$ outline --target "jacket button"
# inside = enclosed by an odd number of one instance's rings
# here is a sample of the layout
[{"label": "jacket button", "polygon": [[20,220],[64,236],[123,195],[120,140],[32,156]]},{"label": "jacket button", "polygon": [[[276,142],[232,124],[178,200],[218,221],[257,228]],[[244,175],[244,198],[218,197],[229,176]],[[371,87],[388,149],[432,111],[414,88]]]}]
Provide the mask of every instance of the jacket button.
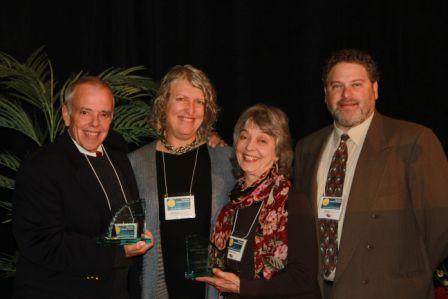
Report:
[{"label": "jacket button", "polygon": [[377,219],[378,218],[378,214],[374,213],[372,213],[371,216],[372,219]]},{"label": "jacket button", "polygon": [[368,284],[369,281],[367,279],[363,279],[365,280],[362,280],[362,284]]},{"label": "jacket button", "polygon": [[367,244],[366,247],[367,250],[372,250],[374,247],[374,245],[372,244]]}]

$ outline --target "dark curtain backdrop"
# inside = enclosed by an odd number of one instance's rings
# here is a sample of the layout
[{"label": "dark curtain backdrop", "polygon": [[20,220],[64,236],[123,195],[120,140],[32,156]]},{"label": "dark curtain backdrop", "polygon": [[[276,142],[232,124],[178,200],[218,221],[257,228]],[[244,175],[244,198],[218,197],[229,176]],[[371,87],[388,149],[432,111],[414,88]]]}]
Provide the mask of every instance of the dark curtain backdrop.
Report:
[{"label": "dark curtain backdrop", "polygon": [[[202,69],[209,75],[217,90],[219,104],[222,108],[218,126],[219,131],[230,144],[233,126],[243,109],[257,102],[273,104],[285,110],[290,118],[290,127],[294,141],[331,122],[323,101],[323,91],[320,78],[323,62],[332,51],[345,47],[357,47],[372,53],[379,63],[381,74],[378,110],[387,115],[423,124],[433,129],[447,150],[448,146],[447,103],[448,1],[411,1],[407,0],[381,1],[331,1],[317,0],[273,1],[246,1],[238,0],[216,1],[209,0],[157,1],[104,0],[100,1],[21,1],[4,0],[0,7],[0,50],[22,60],[43,44],[51,58],[58,78],[63,82],[70,73],[82,70],[97,74],[109,67],[145,65],[149,75],[158,81],[172,65],[189,63]],[[2,131],[2,149],[25,146],[13,138],[4,138],[14,133]]]},{"label": "dark curtain backdrop", "polygon": [[233,125],[243,109],[257,102],[266,102],[286,110],[291,120],[291,131],[295,140],[331,122],[323,102],[323,93],[320,78],[323,62],[332,51],[344,47],[357,47],[371,52],[379,63],[381,72],[379,110],[388,115],[424,124],[433,129],[447,148],[447,101],[448,1],[413,1],[405,0],[383,1],[334,1],[314,0],[265,2],[234,0],[220,1],[200,0],[178,1],[129,1],[119,0],[58,2],[9,0],[2,3],[0,15],[0,49],[22,60],[40,46],[46,44],[46,50],[53,61],[57,76],[62,80],[74,71],[85,70],[95,74],[109,67],[145,65],[154,79],[159,80],[172,65],[190,63],[204,70],[215,85],[222,110],[218,129],[230,143]]}]

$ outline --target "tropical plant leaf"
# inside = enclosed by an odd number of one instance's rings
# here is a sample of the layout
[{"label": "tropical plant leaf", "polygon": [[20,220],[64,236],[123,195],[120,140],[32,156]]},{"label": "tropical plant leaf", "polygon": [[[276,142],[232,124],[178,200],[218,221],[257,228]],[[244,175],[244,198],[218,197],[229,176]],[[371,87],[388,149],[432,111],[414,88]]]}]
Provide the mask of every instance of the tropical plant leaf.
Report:
[{"label": "tropical plant leaf", "polygon": [[31,54],[26,61],[24,65],[28,67],[29,69],[34,70],[34,71],[38,78],[44,79],[46,77],[48,70],[50,62],[50,61],[47,55],[43,50],[44,50],[45,46],[41,46],[41,47]]},{"label": "tropical plant leaf", "polygon": [[5,176],[1,175],[0,176],[0,187],[13,190],[14,189],[14,185],[15,181]]},{"label": "tropical plant leaf", "polygon": [[56,138],[59,135],[64,131],[65,125],[63,121],[62,114],[60,110],[59,112],[60,108],[58,111],[54,111],[55,115],[54,116],[54,132],[55,134],[51,137],[50,141],[53,142]]},{"label": "tropical plant leaf", "polygon": [[1,165],[5,166],[14,171],[17,171],[20,165],[21,161],[14,155],[8,152],[2,151],[4,152],[0,152],[0,165]]},{"label": "tropical plant leaf", "polygon": [[75,74],[71,74],[70,76],[65,82],[62,86],[58,95],[59,95],[59,99],[60,105],[61,107],[64,103],[64,96],[66,91],[68,87],[81,77],[89,75],[88,74],[88,73],[81,71]]},{"label": "tropical plant leaf", "polygon": [[18,102],[13,100],[9,101],[2,97],[0,97],[0,127],[12,129],[18,131],[27,136],[37,143],[40,147],[43,143],[43,138],[39,131],[29,116]]},{"label": "tropical plant leaf", "polygon": [[157,84],[150,78],[138,75],[136,73],[146,70],[142,65],[125,69],[119,68],[118,69],[110,68],[100,74],[99,77],[106,81],[110,86],[113,92],[117,102],[128,100],[133,100],[139,98],[148,98],[153,96],[157,89]]},{"label": "tropical plant leaf", "polygon": [[54,77],[52,65],[50,60],[41,47],[31,55],[24,64],[18,62],[10,56],[0,52],[0,83],[4,88],[5,92],[4,97],[9,101],[21,101],[29,103],[39,111],[45,119],[46,124],[46,128],[42,130],[46,134],[40,134],[44,139],[47,135],[52,142],[55,138],[58,135],[62,128],[59,110],[59,103],[56,103],[59,93],[55,91],[57,83]]},{"label": "tropical plant leaf", "polygon": [[116,107],[114,115],[114,129],[122,135],[126,142],[131,143],[139,144],[146,138],[154,138],[156,135],[155,130],[150,127],[147,118],[150,109],[149,105],[139,100],[135,100],[127,104],[123,104],[117,107]]},{"label": "tropical plant leaf", "polygon": [[42,107],[42,92],[45,92],[45,78],[39,76],[39,74],[34,70],[14,60],[15,61],[8,61],[8,63],[0,65],[0,73],[1,83],[5,88],[5,89],[14,99],[18,99],[26,101],[39,109]]},{"label": "tropical plant leaf", "polygon": [[21,76],[14,79],[3,80],[3,84],[5,87],[5,89],[8,93],[8,98],[14,100],[18,100],[26,102],[34,106],[39,109],[43,108],[42,102],[45,101],[45,95],[44,86],[42,86],[29,76]]},{"label": "tropical plant leaf", "polygon": [[[6,213],[4,216],[5,219],[0,223],[4,224],[12,222],[12,213]],[[1,272],[1,267],[0,270]]]},{"label": "tropical plant leaf", "polygon": [[13,210],[12,209],[12,203],[10,201],[0,200],[0,207],[5,209],[9,211]]},{"label": "tropical plant leaf", "polygon": [[6,253],[0,253],[0,277],[4,278],[13,277],[15,276],[16,270],[17,258],[15,255],[11,255]]}]

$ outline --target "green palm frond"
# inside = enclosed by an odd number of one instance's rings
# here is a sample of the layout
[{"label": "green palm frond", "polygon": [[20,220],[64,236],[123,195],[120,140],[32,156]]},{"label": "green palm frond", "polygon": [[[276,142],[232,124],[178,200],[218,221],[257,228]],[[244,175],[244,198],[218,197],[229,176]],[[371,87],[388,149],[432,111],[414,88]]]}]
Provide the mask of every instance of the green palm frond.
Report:
[{"label": "green palm frond", "polygon": [[133,100],[139,98],[145,98],[152,97],[155,93],[157,89],[157,84],[150,78],[138,75],[135,74],[146,70],[143,66],[138,66],[125,69],[121,68],[116,69],[110,68],[100,74],[99,77],[106,81],[110,86],[118,103],[125,100]]},{"label": "green palm frond", "polygon": [[24,65],[33,70],[39,79],[40,78],[44,79],[46,76],[48,71],[49,65],[51,63],[46,53],[42,50],[46,47],[42,46],[30,55],[26,61]]},{"label": "green palm frond", "polygon": [[15,255],[11,255],[6,253],[0,253],[0,277],[4,278],[13,277],[15,276],[16,270],[17,258]]},{"label": "green palm frond", "polygon": [[[40,76],[37,72],[26,65],[20,63],[14,60],[3,61],[0,67],[0,75],[1,83],[6,91],[14,97],[14,99],[18,99],[23,100],[40,109],[42,106],[42,95],[45,91],[44,76]],[[4,55],[3,58],[7,56]]]},{"label": "green palm frond", "polygon": [[9,201],[0,200],[0,207],[5,209],[9,211],[12,211],[12,203]]},{"label": "green palm frond", "polygon": [[62,114],[59,107],[59,109],[55,111],[54,112],[54,134],[51,138],[51,141],[54,141],[58,135],[59,135],[64,131],[65,127],[65,125],[63,121]]},{"label": "green palm frond", "polygon": [[8,68],[14,68],[12,67],[21,64],[15,59],[11,56],[6,53],[0,52],[0,66]]},{"label": "green palm frond", "polygon": [[3,188],[12,190],[14,189],[14,185],[15,181],[5,176],[1,175],[0,176],[0,187]]},{"label": "green palm frond", "polygon": [[12,129],[18,131],[27,136],[37,143],[40,147],[43,143],[43,137],[38,128],[33,121],[18,102],[13,100],[7,100],[0,96],[0,127]]},{"label": "green palm frond", "polygon": [[66,91],[68,87],[81,77],[89,75],[88,74],[88,73],[81,71],[75,74],[71,74],[70,76],[65,82],[62,86],[59,93],[59,100],[61,107],[64,102],[64,96]]},{"label": "green palm frond", "polygon": [[0,152],[0,165],[1,165],[5,166],[14,171],[17,171],[20,165],[21,161],[14,155],[8,152],[2,151],[4,152]]},{"label": "green palm frond", "polygon": [[70,85],[81,77],[86,75],[87,77],[88,73],[81,71],[76,74],[72,74],[64,83],[59,91],[55,97],[56,98],[60,99],[59,100],[57,104],[58,108],[59,109],[54,111],[55,115],[55,130],[58,134],[62,133],[65,127],[62,116],[61,109],[61,108],[64,103],[64,97],[66,90]]},{"label": "green palm frond", "polygon": [[23,65],[8,55],[3,53],[0,54],[0,83],[6,92],[5,95],[10,101],[22,101],[30,104],[36,108],[45,119],[46,127],[44,131],[52,142],[62,129],[58,108],[59,110],[59,105],[55,104],[58,94],[54,92],[57,84],[54,78],[51,62],[47,56],[43,51],[42,47],[31,55]]},{"label": "green palm frond", "polygon": [[122,135],[126,142],[131,143],[139,144],[146,138],[154,138],[156,135],[155,130],[150,127],[146,117],[149,115],[150,108],[149,105],[139,100],[133,100],[127,104],[116,107],[114,115],[114,129]]}]

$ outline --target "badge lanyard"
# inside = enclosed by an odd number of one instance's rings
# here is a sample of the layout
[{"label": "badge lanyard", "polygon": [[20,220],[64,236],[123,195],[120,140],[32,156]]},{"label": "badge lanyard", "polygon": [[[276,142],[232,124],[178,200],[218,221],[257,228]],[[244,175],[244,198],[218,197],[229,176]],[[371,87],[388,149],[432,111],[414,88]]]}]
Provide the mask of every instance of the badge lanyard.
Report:
[{"label": "badge lanyard", "polygon": [[242,258],[247,242],[247,238],[249,235],[254,225],[257,220],[264,202],[262,202],[256,215],[253,220],[251,225],[245,236],[241,238],[236,237],[233,235],[235,230],[236,225],[238,218],[239,213],[239,209],[236,210],[235,220],[233,226],[233,227],[230,238],[229,239],[229,245],[228,249],[227,258],[236,261],[240,262]]},{"label": "badge lanyard", "polygon": [[199,146],[196,151],[195,160],[188,195],[180,196],[169,196],[167,184],[167,179],[164,153],[162,150],[162,158],[164,174],[165,193],[164,198],[165,219],[168,220],[184,219],[189,218],[196,218],[194,196],[192,193],[192,188],[194,180],[196,166],[198,157]]},{"label": "badge lanyard", "polygon": [[[84,154],[85,157],[98,182],[102,189],[107,201],[110,212],[111,210],[111,205],[109,197],[98,175],[86,154]],[[121,181],[115,168],[105,148],[102,145],[102,148],[114,172],[117,179],[126,204],[128,203],[127,198],[122,185]]]}]

